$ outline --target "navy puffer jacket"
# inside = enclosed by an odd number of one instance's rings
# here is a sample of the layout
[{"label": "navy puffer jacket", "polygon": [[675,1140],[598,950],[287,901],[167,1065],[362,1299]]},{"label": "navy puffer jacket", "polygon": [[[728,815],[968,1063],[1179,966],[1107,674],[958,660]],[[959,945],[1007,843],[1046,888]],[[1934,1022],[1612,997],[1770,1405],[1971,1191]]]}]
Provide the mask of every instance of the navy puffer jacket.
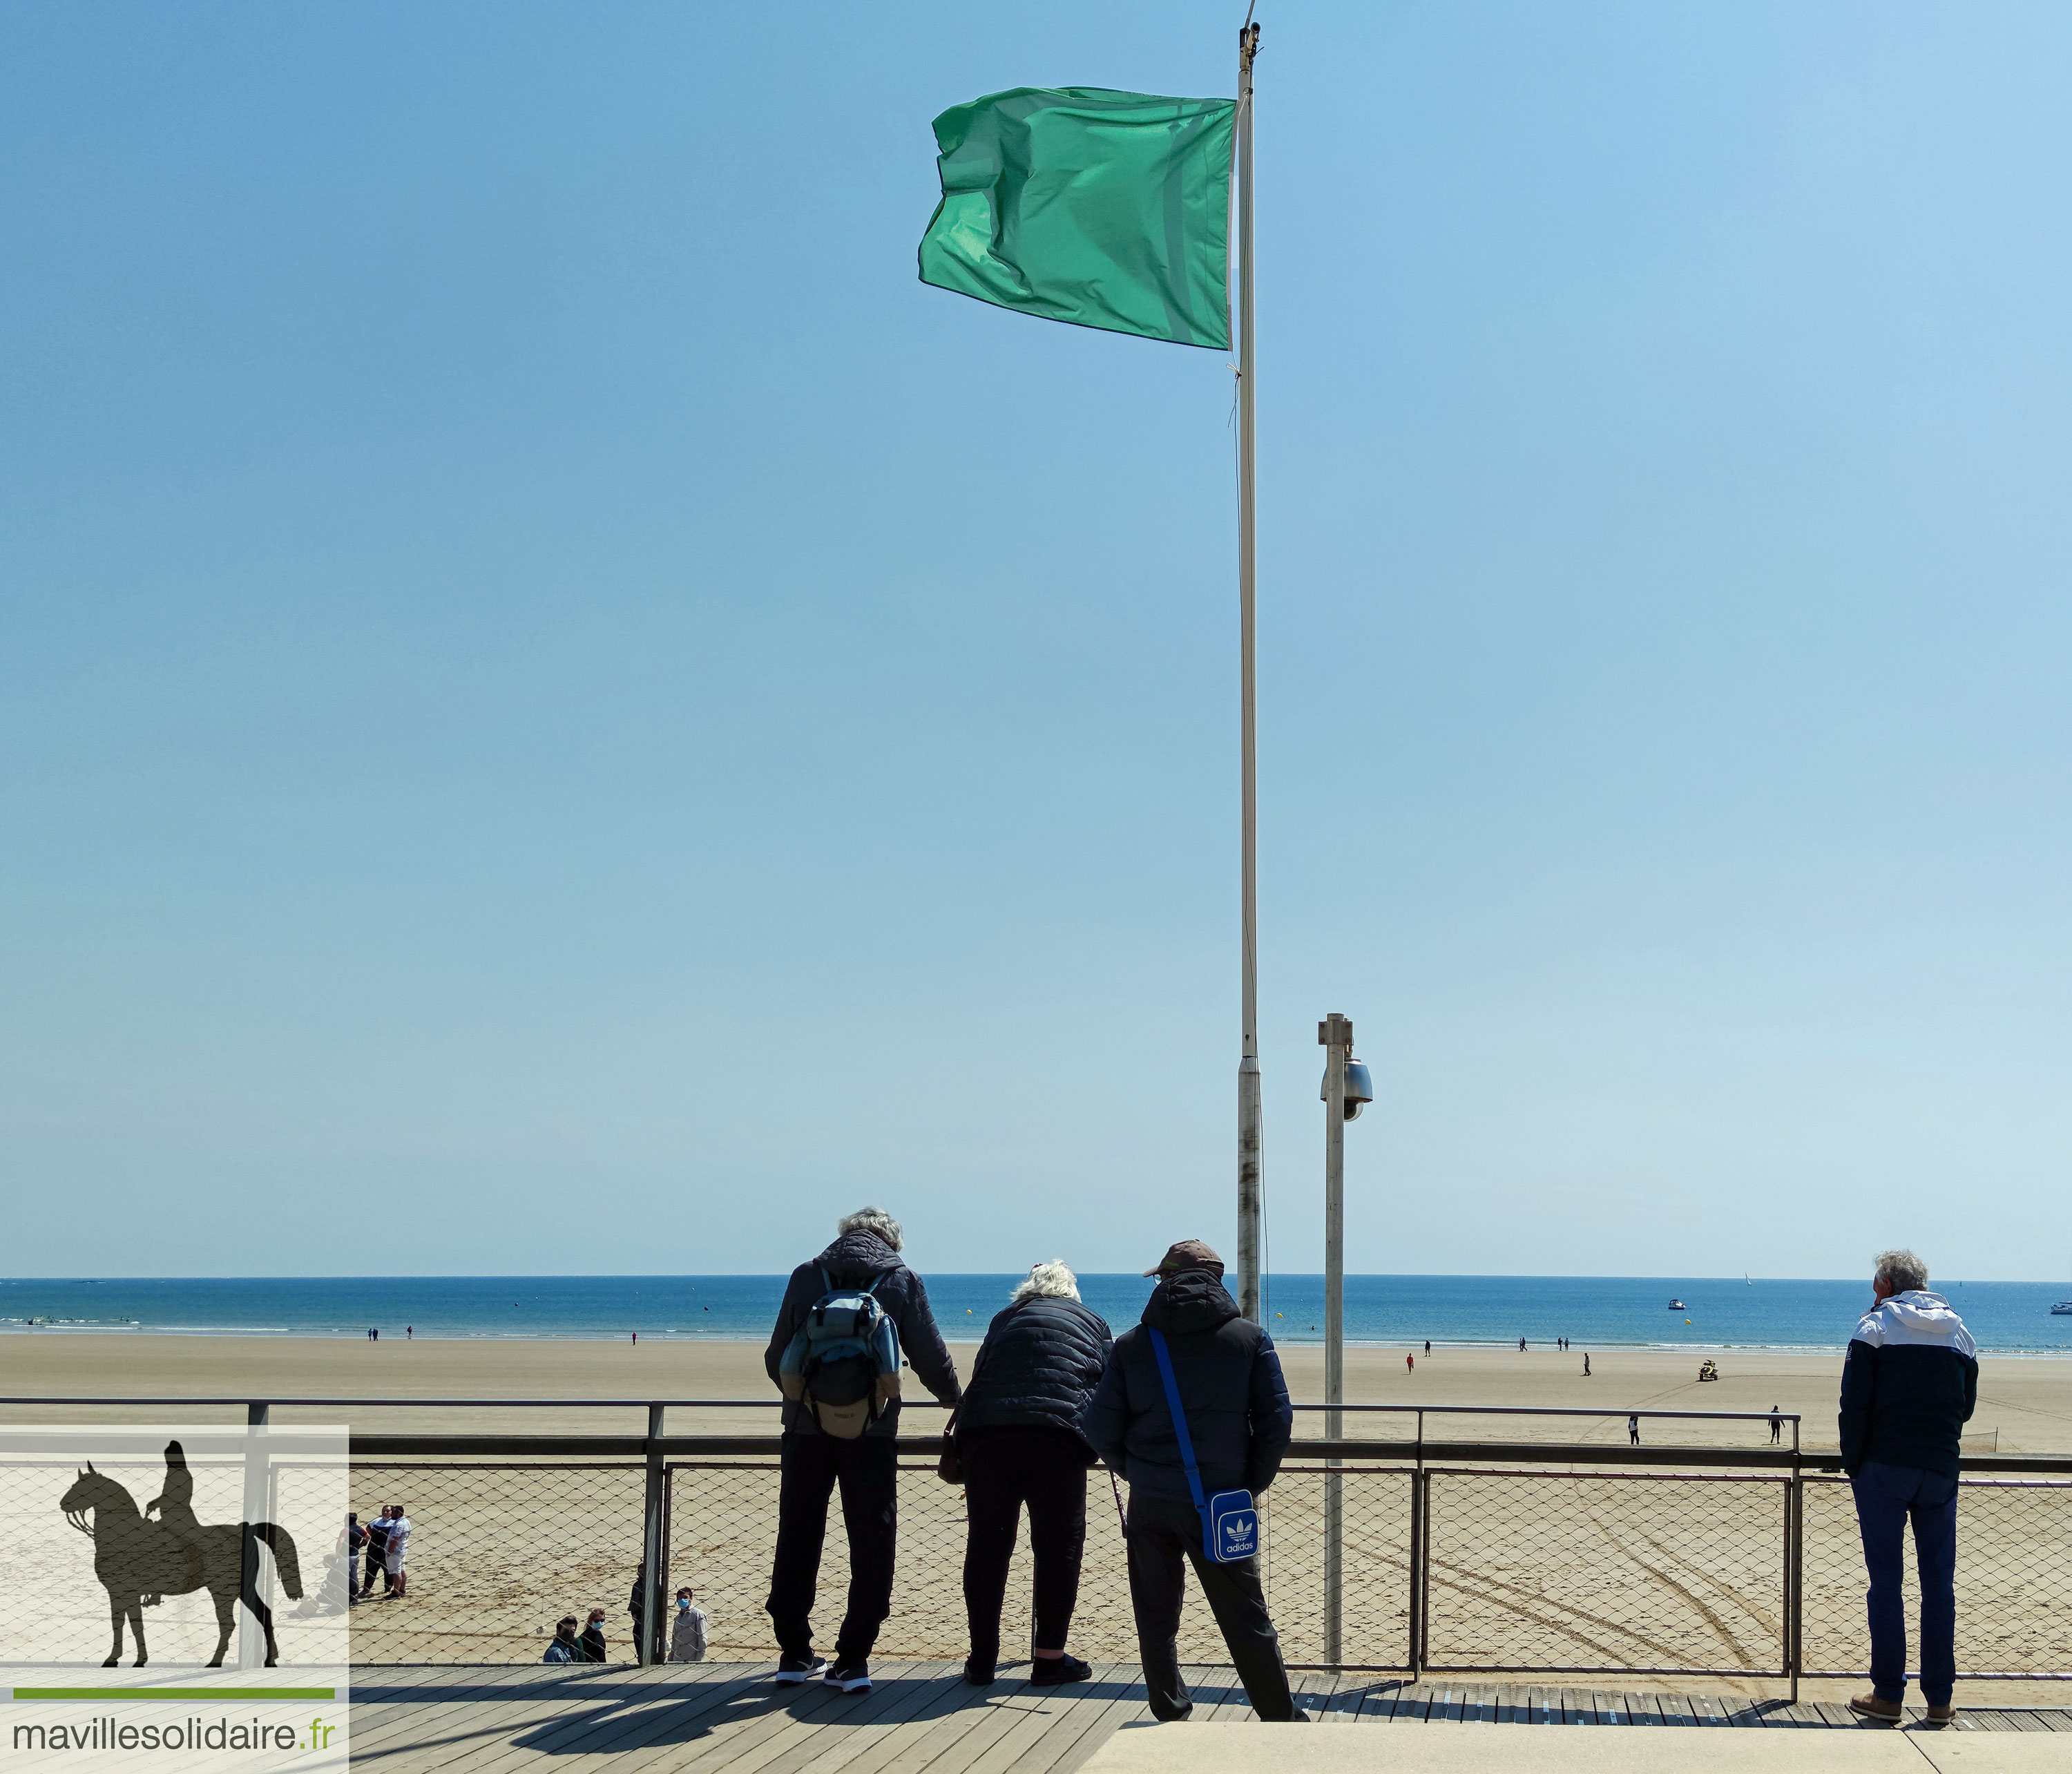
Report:
[{"label": "navy puffer jacket", "polygon": [[1293,1414],[1274,1345],[1263,1327],[1244,1319],[1218,1278],[1205,1270],[1189,1270],[1161,1281],[1144,1309],[1141,1324],[1116,1338],[1108,1367],[1083,1421],[1083,1432],[1107,1463],[1136,1490],[1171,1500],[1192,1500],[1148,1327],[1157,1327],[1166,1338],[1205,1493],[1238,1488],[1262,1492],[1272,1484],[1292,1437]]},{"label": "navy puffer jacket", "polygon": [[1104,1370],[1112,1340],[1107,1323],[1078,1301],[1059,1297],[1034,1297],[1009,1307],[991,1321],[958,1414],[959,1432],[1005,1427],[1061,1429],[1084,1443],[1079,1422]]}]

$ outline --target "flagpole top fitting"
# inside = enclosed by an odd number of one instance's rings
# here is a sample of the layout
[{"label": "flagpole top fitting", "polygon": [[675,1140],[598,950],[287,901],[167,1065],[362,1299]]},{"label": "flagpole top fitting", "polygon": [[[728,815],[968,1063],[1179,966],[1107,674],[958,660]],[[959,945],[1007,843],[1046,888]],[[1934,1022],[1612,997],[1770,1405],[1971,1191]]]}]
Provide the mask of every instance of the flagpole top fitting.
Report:
[{"label": "flagpole top fitting", "polygon": [[1240,51],[1241,67],[1248,70],[1258,51],[1260,29],[1257,24],[1248,23],[1240,31]]}]

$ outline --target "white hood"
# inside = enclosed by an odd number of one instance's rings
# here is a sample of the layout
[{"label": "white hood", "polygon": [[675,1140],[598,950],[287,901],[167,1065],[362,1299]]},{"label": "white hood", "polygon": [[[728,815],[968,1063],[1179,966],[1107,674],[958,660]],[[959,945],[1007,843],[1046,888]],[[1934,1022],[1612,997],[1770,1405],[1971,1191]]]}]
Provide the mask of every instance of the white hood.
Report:
[{"label": "white hood", "polygon": [[1974,1341],[1959,1316],[1942,1296],[1926,1290],[1910,1290],[1893,1295],[1861,1319],[1856,1339],[1873,1346],[1940,1346],[1970,1357],[1976,1353]]}]

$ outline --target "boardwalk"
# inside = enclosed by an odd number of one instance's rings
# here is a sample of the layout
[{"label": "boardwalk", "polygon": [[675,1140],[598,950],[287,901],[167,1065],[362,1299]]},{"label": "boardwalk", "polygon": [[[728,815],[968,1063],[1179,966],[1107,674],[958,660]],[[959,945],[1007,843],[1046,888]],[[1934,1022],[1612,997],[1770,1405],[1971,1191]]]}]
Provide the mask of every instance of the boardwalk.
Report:
[{"label": "boardwalk", "polygon": [[[771,1774],[1070,1774],[1124,1725],[1147,1718],[1134,1664],[1096,1665],[1093,1681],[1064,1690],[1032,1689],[1012,1670],[988,1690],[964,1685],[957,1664],[930,1661],[874,1664],[877,1686],[868,1696],[843,1696],[825,1688],[772,1688],[769,1663],[582,1669],[456,1666],[364,1670],[353,1690],[352,1756],[372,1774],[532,1774],[582,1761],[586,1773],[713,1774],[734,1764]],[[1321,1718],[1358,1725],[1443,1722],[1733,1728],[1868,1729],[1838,1704],[1713,1699],[1553,1687],[1405,1682],[1370,1675],[1297,1674],[1299,1703]],[[1227,1666],[1188,1669],[1198,1722],[1243,1721],[1251,1714]],[[2072,1712],[1988,1706],[1961,1713],[1958,1731],[2072,1731]]]}]

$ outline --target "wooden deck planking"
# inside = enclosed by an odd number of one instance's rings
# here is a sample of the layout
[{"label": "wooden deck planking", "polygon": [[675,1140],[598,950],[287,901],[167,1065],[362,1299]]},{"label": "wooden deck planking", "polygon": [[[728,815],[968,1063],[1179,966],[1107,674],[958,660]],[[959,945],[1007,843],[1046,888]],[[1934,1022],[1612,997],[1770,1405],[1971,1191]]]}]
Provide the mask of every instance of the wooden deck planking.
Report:
[{"label": "wooden deck planking", "polygon": [[[536,1757],[553,1756],[561,1774],[1071,1774],[1117,1731],[1149,1716],[1134,1664],[1101,1664],[1086,1683],[1037,1689],[1022,1671],[983,1690],[963,1682],[959,1665],[933,1661],[882,1663],[870,1694],[848,1697],[816,1684],[776,1688],[769,1664],[667,1665],[649,1669],[443,1669],[384,1672],[356,1687],[352,1756],[380,1774],[534,1774]],[[1290,1677],[1298,1706],[1334,1724],[1585,1723],[1754,1728],[1871,1729],[1839,1703],[1602,1691],[1443,1680],[1420,1684],[1369,1672],[1301,1671]],[[1251,1710],[1231,1668],[1190,1665],[1183,1669],[1199,1720],[1244,1719]],[[2062,1708],[1962,1708],[1956,1729],[2056,1733],[2072,1731],[2072,1713]],[[1910,1709],[1909,1727],[1925,1730],[1918,1709]]]}]

